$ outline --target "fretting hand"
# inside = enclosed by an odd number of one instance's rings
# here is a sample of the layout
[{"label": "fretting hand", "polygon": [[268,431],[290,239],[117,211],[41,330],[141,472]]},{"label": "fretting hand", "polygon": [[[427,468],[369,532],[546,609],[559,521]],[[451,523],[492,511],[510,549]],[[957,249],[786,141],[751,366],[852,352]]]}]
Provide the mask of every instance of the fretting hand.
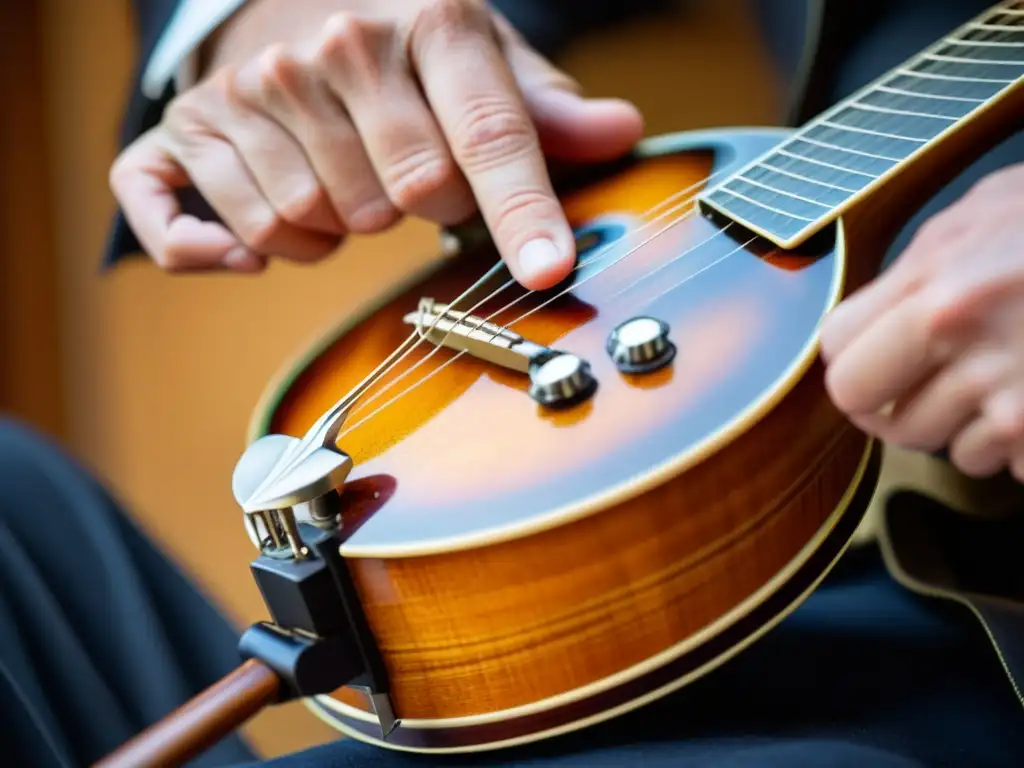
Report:
[{"label": "fretting hand", "polygon": [[[348,233],[374,233],[389,228],[406,213],[450,226],[480,211],[514,277],[531,289],[548,288],[569,273],[575,257],[573,235],[551,187],[543,158],[587,162],[614,158],[629,150],[642,134],[641,118],[633,106],[617,100],[586,100],[577,95],[575,83],[528,47],[510,25],[477,0],[253,0],[211,40],[203,79],[168,105],[160,124],[125,150],[111,169],[111,186],[146,253],[169,271],[217,267],[258,272],[273,255],[305,263],[332,253]],[[181,212],[174,190],[194,185],[225,224],[204,222]]]},{"label": "fretting hand", "polygon": [[890,270],[835,309],[822,329],[822,352],[827,365],[827,385],[834,402],[861,428],[883,440],[907,448],[931,451],[948,448],[951,462],[969,476],[989,476],[1007,468],[1024,482],[1024,165],[1016,165],[985,178],[956,203],[926,223]]}]

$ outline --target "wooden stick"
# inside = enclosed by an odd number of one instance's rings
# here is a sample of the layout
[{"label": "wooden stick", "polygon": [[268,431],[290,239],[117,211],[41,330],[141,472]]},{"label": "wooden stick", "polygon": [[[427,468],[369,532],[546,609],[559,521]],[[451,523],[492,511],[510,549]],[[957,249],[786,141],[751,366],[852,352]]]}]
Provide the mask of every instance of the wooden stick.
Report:
[{"label": "wooden stick", "polygon": [[93,768],[175,768],[187,762],[223,738],[276,699],[280,685],[279,677],[267,666],[256,660],[249,660],[169,715],[141,733],[95,764]]}]

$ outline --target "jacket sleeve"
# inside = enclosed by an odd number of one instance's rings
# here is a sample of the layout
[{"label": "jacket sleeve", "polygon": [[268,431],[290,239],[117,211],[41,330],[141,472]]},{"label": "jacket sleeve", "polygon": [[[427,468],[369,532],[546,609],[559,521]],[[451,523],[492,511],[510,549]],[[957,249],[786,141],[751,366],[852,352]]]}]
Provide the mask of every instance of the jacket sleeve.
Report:
[{"label": "jacket sleeve", "polygon": [[[191,82],[195,50],[215,28],[245,4],[246,0],[134,0],[136,30],[139,40],[140,58],[122,124],[120,143],[122,148],[159,123],[164,109],[177,92]],[[593,28],[609,24],[665,5],[670,0],[491,0],[493,6],[507,17],[532,45],[546,55],[553,55],[575,36]],[[140,254],[141,246],[118,209],[109,234],[104,261],[104,267],[111,267],[122,259]]]}]

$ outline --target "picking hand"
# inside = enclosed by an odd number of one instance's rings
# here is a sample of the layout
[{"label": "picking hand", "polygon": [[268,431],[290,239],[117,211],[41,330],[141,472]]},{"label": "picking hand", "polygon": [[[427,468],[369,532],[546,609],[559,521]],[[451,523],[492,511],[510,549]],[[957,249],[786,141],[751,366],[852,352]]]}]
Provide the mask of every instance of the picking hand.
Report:
[{"label": "picking hand", "polygon": [[[574,238],[548,178],[544,157],[573,161],[607,160],[627,152],[643,132],[640,116],[632,106],[616,100],[584,100],[572,80],[530,49],[506,21],[478,0],[253,0],[218,40],[205,78],[169,103],[161,123],[125,150],[113,166],[109,180],[127,220],[148,254],[168,271],[216,267],[258,272],[272,256],[308,263],[332,254],[348,233],[376,233],[391,226],[408,213],[443,225],[457,224],[480,211],[514,277],[530,289],[548,288],[569,273],[575,257]],[[195,186],[224,223],[205,222],[181,212],[174,190],[188,186]]]},{"label": "picking hand", "polygon": [[1016,165],[985,178],[958,202],[929,221],[889,271],[834,309],[822,329],[822,352],[827,365],[827,385],[834,402],[861,428],[883,440],[903,447],[931,451],[948,448],[951,462],[969,476],[987,476],[1006,468],[1024,482],[1024,192],[1024,165]]}]

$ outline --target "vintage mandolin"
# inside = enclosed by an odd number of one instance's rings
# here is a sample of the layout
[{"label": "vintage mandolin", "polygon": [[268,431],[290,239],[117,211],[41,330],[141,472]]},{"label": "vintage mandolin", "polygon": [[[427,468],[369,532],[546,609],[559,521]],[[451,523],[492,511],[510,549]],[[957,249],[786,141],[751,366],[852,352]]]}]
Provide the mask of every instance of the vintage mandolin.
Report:
[{"label": "vintage mandolin", "polygon": [[1002,2],[798,129],[758,128],[689,132],[646,140],[623,162],[595,169],[563,190],[561,199],[578,233],[579,264],[562,286],[531,293],[514,282],[478,230],[448,233],[448,255],[323,337],[286,370],[260,403],[233,485],[259,556],[252,566],[273,620],[250,628],[240,643],[246,662],[236,674],[107,759],[105,765],[175,765],[270,702],[302,696],[317,715],[349,737],[416,752],[490,750],[589,726],[650,702],[709,672],[767,632],[805,599],[844,552],[875,488],[879,449],[830,404],[817,351],[819,322],[833,306],[876,274],[886,246],[928,197],[983,152],[1020,127],[1024,116],[1024,1]]}]

